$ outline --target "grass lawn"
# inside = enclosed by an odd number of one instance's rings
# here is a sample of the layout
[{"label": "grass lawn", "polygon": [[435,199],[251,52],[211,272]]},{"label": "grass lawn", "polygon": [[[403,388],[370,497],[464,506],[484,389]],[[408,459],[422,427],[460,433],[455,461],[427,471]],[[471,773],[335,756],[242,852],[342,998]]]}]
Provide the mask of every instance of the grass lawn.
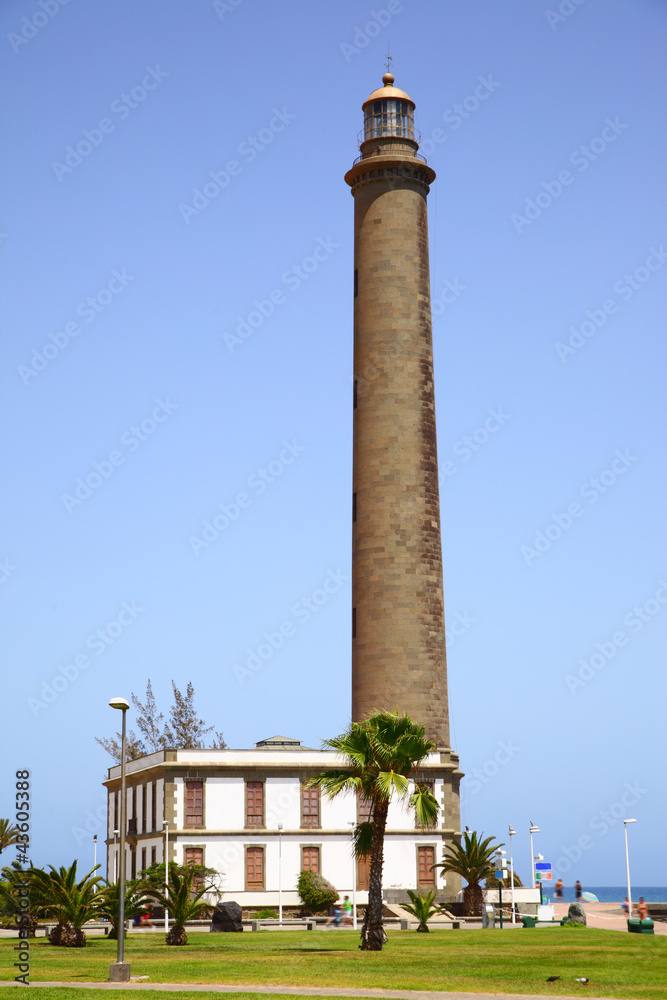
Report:
[{"label": "grass lawn", "polygon": [[[322,997],[295,996],[287,994],[228,993],[221,994],[186,991],[168,991],[144,990],[130,994],[138,1000],[323,1000]],[[118,1000],[118,993],[94,989],[59,987],[61,988],[39,988],[38,1000],[99,1000],[101,994],[107,1000]],[[16,987],[0,987],[0,1000],[17,1000]],[[350,1000],[349,997],[333,997],[327,996],[325,1000]]]},{"label": "grass lawn", "polygon": [[[127,935],[125,956],[132,964],[132,975],[148,975],[153,982],[289,985],[503,993],[533,993],[556,996],[574,995],[667,1000],[667,937],[628,934],[591,928],[582,929],[552,928],[508,931],[432,931],[429,935],[390,930],[388,944],[382,953],[360,952],[357,932],[342,930],[331,932],[261,932],[237,934],[190,933],[187,947],[166,947],[163,933]],[[115,942],[91,936],[85,949],[54,948],[42,937],[31,942],[31,981],[95,982],[108,980],[108,966],[116,957]],[[13,979],[14,939],[1,939],[0,944],[0,980]],[[589,977],[588,986],[574,982],[577,976]],[[551,974],[562,978],[554,983],[545,982]],[[74,1000],[84,1000],[85,995],[77,991]],[[65,1000],[63,991],[53,996]]]}]

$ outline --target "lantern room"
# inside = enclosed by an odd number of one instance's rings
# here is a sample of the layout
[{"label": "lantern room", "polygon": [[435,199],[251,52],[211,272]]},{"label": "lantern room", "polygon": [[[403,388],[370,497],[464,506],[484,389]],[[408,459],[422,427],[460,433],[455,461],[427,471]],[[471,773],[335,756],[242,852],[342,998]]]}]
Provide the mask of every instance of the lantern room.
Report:
[{"label": "lantern room", "polygon": [[364,125],[363,142],[380,138],[395,138],[415,140],[414,129],[414,103],[405,92],[393,86],[394,80],[393,74],[387,72],[382,78],[384,86],[372,93],[362,107],[364,112]]}]

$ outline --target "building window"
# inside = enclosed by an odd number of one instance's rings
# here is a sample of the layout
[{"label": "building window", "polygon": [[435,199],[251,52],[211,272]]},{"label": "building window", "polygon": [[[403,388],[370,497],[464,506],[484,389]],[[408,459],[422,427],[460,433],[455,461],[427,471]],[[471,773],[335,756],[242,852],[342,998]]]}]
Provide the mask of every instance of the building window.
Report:
[{"label": "building window", "polygon": [[119,830],[118,815],[118,793],[116,790],[111,797],[111,828],[110,835],[115,835],[115,831]]},{"label": "building window", "polygon": [[185,827],[201,827],[204,825],[203,818],[203,781],[187,781],[185,784],[185,798],[186,804]]},{"label": "building window", "polygon": [[157,781],[154,781],[151,786],[151,810],[152,830],[157,830]]},{"label": "building window", "polygon": [[151,864],[155,864],[157,861],[157,850],[156,846],[152,846],[151,849]]},{"label": "building window", "polygon": [[246,847],[246,890],[264,889],[264,847]]},{"label": "building window", "polygon": [[[426,786],[432,795],[434,794],[434,781],[430,780],[428,781],[424,781],[418,780],[417,784],[422,787]],[[422,828],[422,824],[421,824],[415,815],[415,828]]]},{"label": "building window", "polygon": [[301,869],[319,874],[320,872],[320,848],[317,846],[302,846]]},{"label": "building window", "polygon": [[141,853],[141,872],[145,871],[146,867],[146,863],[147,853],[146,848],[142,848]]},{"label": "building window", "polygon": [[131,864],[131,874],[130,876],[132,880],[136,879],[136,849],[134,850],[130,850]]},{"label": "building window", "polygon": [[372,800],[365,798],[362,794],[358,794],[357,799],[357,822],[362,823],[370,821],[372,809]]},{"label": "building window", "polygon": [[136,817],[137,819],[137,789],[136,785],[133,785],[131,791],[131,800],[130,819],[135,819],[134,829],[135,834],[137,830]]},{"label": "building window", "polygon": [[196,865],[203,866],[203,848],[193,847],[185,847],[185,865]]},{"label": "building window", "polygon": [[301,791],[301,827],[320,827],[320,791],[318,787],[308,787],[302,784]]},{"label": "building window", "polygon": [[259,827],[264,826],[264,783],[259,781],[246,781],[246,819],[245,823],[246,827]]},{"label": "building window", "polygon": [[417,860],[418,864],[418,887],[424,886],[435,887],[436,884],[435,871],[430,868],[435,862],[435,847],[431,846],[418,846],[417,851],[418,856]]},{"label": "building window", "polygon": [[148,805],[147,794],[147,786],[145,783],[142,787],[142,828],[141,832],[143,833],[147,832],[148,828],[147,805]]}]

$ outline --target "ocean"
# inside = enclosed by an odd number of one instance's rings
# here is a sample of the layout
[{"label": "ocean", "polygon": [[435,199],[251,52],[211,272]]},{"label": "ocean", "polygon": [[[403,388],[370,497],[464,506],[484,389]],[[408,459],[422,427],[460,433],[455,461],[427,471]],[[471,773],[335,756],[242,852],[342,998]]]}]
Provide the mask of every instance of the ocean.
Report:
[{"label": "ocean", "polygon": [[[583,890],[595,894],[600,902],[621,903],[627,894],[627,886],[613,887],[604,887],[592,886],[582,883]],[[637,903],[642,895],[646,902],[667,902],[667,887],[635,886],[631,884],[632,903]],[[566,883],[563,896],[564,902],[571,902],[575,900],[574,888]],[[553,902],[554,896],[553,884],[544,883],[543,895]]]}]

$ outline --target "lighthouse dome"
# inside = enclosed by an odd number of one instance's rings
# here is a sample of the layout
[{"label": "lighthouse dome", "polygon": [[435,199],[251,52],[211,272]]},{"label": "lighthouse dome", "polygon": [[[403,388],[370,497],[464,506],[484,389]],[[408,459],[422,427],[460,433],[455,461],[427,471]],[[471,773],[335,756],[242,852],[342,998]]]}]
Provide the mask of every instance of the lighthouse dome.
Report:
[{"label": "lighthouse dome", "polygon": [[364,113],[364,141],[381,137],[396,137],[414,140],[414,103],[404,91],[394,87],[394,75],[386,72],[382,79],[384,86],[374,91],[362,105]]}]

